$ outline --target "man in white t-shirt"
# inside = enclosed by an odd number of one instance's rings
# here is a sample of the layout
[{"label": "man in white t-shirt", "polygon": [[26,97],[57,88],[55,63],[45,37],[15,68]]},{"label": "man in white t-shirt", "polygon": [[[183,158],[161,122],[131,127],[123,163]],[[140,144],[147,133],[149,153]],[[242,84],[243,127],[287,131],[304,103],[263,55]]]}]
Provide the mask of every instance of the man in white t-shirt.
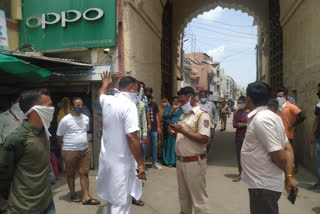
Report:
[{"label": "man in white t-shirt", "polygon": [[[62,157],[65,163],[67,175],[67,180],[69,188],[71,195],[70,197],[73,202],[81,202],[85,205],[98,205],[101,203],[99,201],[90,197],[89,192],[89,180],[88,176],[90,163],[90,155],[88,150],[87,133],[89,129],[89,118],[83,114],[83,103],[82,98],[76,97],[72,99],[71,108],[71,113],[63,117],[59,124],[57,131],[58,145],[63,145],[62,150]],[[80,179],[80,183],[82,191],[82,198],[76,194],[75,189],[75,173],[79,168]]]},{"label": "man in white t-shirt", "polygon": [[146,175],[143,163],[138,133],[139,129],[138,113],[136,105],[137,100],[138,84],[136,80],[130,76],[126,76],[121,79],[119,83],[119,87],[120,93],[115,94],[114,96],[106,95],[107,90],[113,85],[109,73],[102,75],[102,86],[99,93],[103,116],[103,133],[99,161],[99,166],[97,182],[97,192],[100,197],[108,201],[108,214],[129,214],[131,210],[132,198],[139,200],[142,192],[142,183],[140,179],[145,179]]},{"label": "man in white t-shirt", "polygon": [[283,190],[284,182],[287,192],[293,191],[297,192],[296,185],[292,175],[294,157],[292,148],[286,135],[283,123],[281,118],[273,112],[267,109],[267,105],[271,94],[270,88],[266,83],[260,82],[255,82],[248,85],[247,90],[247,107],[252,111],[248,116],[248,124],[246,134],[241,152],[241,165],[243,169],[241,176],[241,181],[249,187],[250,207],[251,214],[279,214],[278,201]]}]

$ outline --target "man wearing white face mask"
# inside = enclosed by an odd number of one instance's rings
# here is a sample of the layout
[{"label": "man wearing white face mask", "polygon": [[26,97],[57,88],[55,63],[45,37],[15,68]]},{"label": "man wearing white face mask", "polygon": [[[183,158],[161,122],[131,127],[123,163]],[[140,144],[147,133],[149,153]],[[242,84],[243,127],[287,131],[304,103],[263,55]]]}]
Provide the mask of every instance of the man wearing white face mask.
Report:
[{"label": "man wearing white face mask", "polygon": [[20,100],[20,107],[27,117],[23,124],[7,137],[4,143],[3,151],[0,157],[0,192],[6,199],[8,196],[8,213],[25,213],[23,214],[43,213],[50,214],[55,212],[49,176],[50,158],[50,151],[49,134],[48,129],[52,120],[54,111],[54,107],[52,107],[52,102],[47,90],[42,89],[40,90],[33,90],[22,92]]},{"label": "man wearing white face mask", "polygon": [[97,182],[97,192],[100,197],[108,201],[107,214],[130,214],[132,203],[132,198],[139,200],[142,193],[142,183],[140,179],[146,179],[145,171],[142,158],[138,133],[140,129],[139,126],[137,106],[136,108],[138,86],[137,81],[133,78],[129,76],[123,77],[119,83],[119,90],[121,91],[113,96],[106,95],[107,90],[111,88],[112,84],[112,80],[108,72],[102,75],[102,86],[99,93],[103,116],[103,134],[101,144],[101,149],[99,159],[99,166]]},{"label": "man wearing white face mask", "polygon": [[206,152],[207,146],[210,136],[210,127],[212,126],[209,114],[200,109],[200,108],[196,103],[194,90],[190,87],[184,87],[178,93],[179,102],[184,114],[180,118],[178,124],[171,124],[168,130],[168,132],[176,137],[176,144],[175,148],[177,156],[177,160],[176,164],[180,206],[180,212],[183,214],[191,214],[194,210],[196,214],[208,214],[213,213],[209,210],[208,203],[208,195],[206,189],[206,173],[207,167]]},{"label": "man wearing white face mask", "polygon": [[0,114],[0,155],[1,153],[1,146],[3,143],[6,137],[19,126],[22,124],[23,120],[23,113],[20,108],[19,103],[20,97],[20,93],[14,93],[9,96],[9,100],[10,106],[8,110],[7,111]]},{"label": "man wearing white face mask", "polygon": [[200,102],[197,103],[198,107],[199,105],[201,109],[209,113],[211,118],[212,123],[211,132],[211,136],[208,144],[207,151],[208,152],[209,152],[214,140],[215,130],[216,127],[219,119],[219,115],[215,105],[213,102],[209,101],[208,100],[208,95],[206,91],[200,91],[199,94]]},{"label": "man wearing white face mask", "polygon": [[[294,150],[295,150],[294,141],[294,134],[295,128],[298,124],[302,123],[305,119],[305,116],[301,109],[296,106],[296,105],[292,104],[287,100],[288,96],[288,90],[284,88],[281,88],[277,90],[277,98],[276,98],[279,104],[279,108],[278,109],[277,114],[282,118],[287,136]],[[294,172],[296,173],[298,169],[298,163],[296,155],[295,154],[294,163]]]}]

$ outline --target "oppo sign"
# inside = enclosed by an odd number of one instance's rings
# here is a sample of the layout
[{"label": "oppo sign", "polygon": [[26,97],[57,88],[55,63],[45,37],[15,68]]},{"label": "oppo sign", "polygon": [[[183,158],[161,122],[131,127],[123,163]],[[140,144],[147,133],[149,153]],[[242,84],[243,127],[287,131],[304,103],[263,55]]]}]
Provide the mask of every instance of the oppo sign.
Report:
[{"label": "oppo sign", "polygon": [[[79,20],[83,17],[85,20],[92,21],[98,20],[102,18],[104,14],[104,11],[98,8],[89,8],[91,9],[87,9],[82,15],[80,11],[74,10],[63,11],[62,10],[61,15],[57,13],[52,13],[42,14],[41,17],[33,16],[29,17],[26,21],[26,25],[31,28],[36,28],[42,25],[42,29],[46,29],[47,25],[50,25],[58,23],[61,19],[61,25],[62,27],[66,27],[67,23],[70,23],[75,22]],[[88,12],[96,12],[96,16],[94,17],[88,17]],[[69,19],[67,18],[67,14],[72,14],[72,13],[76,15],[73,19]],[[48,21],[49,16],[55,17],[53,21]],[[31,19],[32,20],[36,20],[36,24],[30,24]]]}]

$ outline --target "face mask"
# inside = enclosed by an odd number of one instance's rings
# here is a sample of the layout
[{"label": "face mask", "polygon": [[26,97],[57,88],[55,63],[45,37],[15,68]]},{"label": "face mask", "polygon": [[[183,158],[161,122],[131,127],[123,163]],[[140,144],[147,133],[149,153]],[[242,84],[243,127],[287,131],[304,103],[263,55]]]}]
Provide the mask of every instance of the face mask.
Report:
[{"label": "face mask", "polygon": [[81,115],[79,114],[83,114],[84,110],[83,112],[84,109],[81,107],[75,107],[74,110],[75,113]]},{"label": "face mask", "polygon": [[192,111],[192,107],[190,103],[191,97],[190,97],[189,101],[185,104],[182,106],[181,107],[185,115],[186,114],[187,114],[191,112]]},{"label": "face mask", "polygon": [[38,114],[41,120],[48,138],[51,136],[51,135],[48,130],[50,126],[50,124],[53,118],[53,116],[55,109],[54,107],[49,107],[37,105],[34,105],[26,114],[25,112],[25,116],[29,115],[32,111],[36,111]]},{"label": "face mask", "polygon": [[207,98],[202,98],[199,100],[203,103],[205,103],[207,100]]},{"label": "face mask", "polygon": [[131,100],[135,105],[137,103],[138,93],[125,92],[121,92],[121,93]]},{"label": "face mask", "polygon": [[173,105],[173,108],[179,108],[181,106],[177,105]]},{"label": "face mask", "polygon": [[286,99],[282,97],[277,97],[276,100],[278,101],[279,105],[279,106],[278,110],[281,111],[284,109],[286,103]]},{"label": "face mask", "polygon": [[162,104],[165,108],[167,105],[166,101],[165,103],[162,103]]},{"label": "face mask", "polygon": [[244,109],[246,106],[246,104],[238,104],[238,109]]},{"label": "face mask", "polygon": [[320,100],[320,92],[318,92],[317,95]]}]

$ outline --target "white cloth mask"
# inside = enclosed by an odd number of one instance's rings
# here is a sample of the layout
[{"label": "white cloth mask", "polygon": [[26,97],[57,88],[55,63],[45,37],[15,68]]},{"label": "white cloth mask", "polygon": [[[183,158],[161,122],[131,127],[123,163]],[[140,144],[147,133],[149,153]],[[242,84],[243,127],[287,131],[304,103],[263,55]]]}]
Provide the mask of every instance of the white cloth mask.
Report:
[{"label": "white cloth mask", "polygon": [[166,107],[168,104],[166,103],[162,103],[162,105]]},{"label": "white cloth mask", "polygon": [[179,105],[173,105],[173,108],[179,108]]},{"label": "white cloth mask", "polygon": [[207,98],[200,98],[200,101],[203,103],[207,102]]},{"label": "white cloth mask", "polygon": [[283,111],[284,108],[286,103],[286,99],[282,97],[277,97],[276,100],[277,100],[279,104],[279,108],[278,109],[279,111]]},{"label": "white cloth mask", "polygon": [[187,114],[191,112],[192,111],[192,107],[190,103],[191,97],[190,97],[189,101],[185,104],[182,106],[181,107],[185,115],[186,114]]},{"label": "white cloth mask", "polygon": [[138,93],[124,92],[120,92],[127,97],[135,104],[137,103],[138,95]]},{"label": "white cloth mask", "polygon": [[38,114],[41,120],[45,130],[47,137],[49,138],[51,135],[48,130],[50,126],[50,124],[53,118],[53,116],[55,109],[54,107],[49,107],[45,106],[35,105],[26,113],[25,112],[25,116],[29,115],[32,111],[36,111]]},{"label": "white cloth mask", "polygon": [[238,104],[238,109],[244,109],[246,106],[246,104]]}]

